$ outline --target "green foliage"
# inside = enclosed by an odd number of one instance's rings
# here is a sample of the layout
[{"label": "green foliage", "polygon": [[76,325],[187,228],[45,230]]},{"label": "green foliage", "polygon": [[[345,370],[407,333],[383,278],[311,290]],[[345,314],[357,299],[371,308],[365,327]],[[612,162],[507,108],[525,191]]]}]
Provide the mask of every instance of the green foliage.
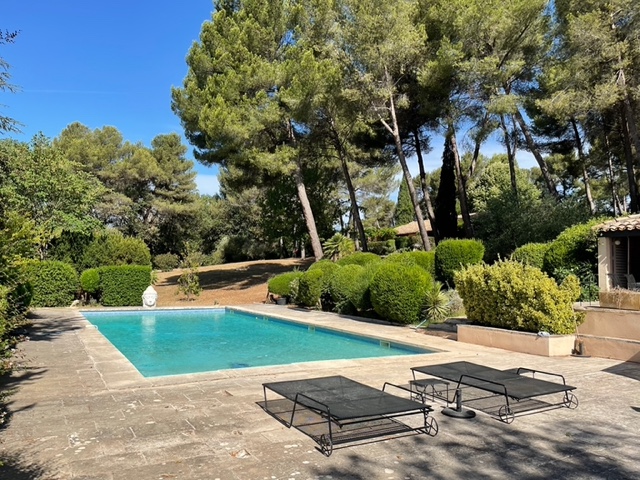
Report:
[{"label": "green foliage", "polygon": [[344,257],[337,261],[336,263],[341,266],[349,265],[353,264],[363,266],[373,262],[378,262],[382,259],[377,255],[370,252],[356,252],[352,254]]},{"label": "green foliage", "polygon": [[393,240],[396,238],[397,234],[394,228],[378,228],[380,229],[371,230],[367,232],[369,238],[373,241],[384,241]]},{"label": "green foliage", "polygon": [[296,302],[300,305],[315,308],[320,305],[320,299],[327,281],[325,272],[320,268],[315,268],[303,273],[298,280],[298,289],[296,297]]},{"label": "green foliage", "polygon": [[543,268],[544,257],[551,244],[549,243],[529,243],[517,248],[512,254],[510,259],[521,262],[528,265],[541,269]]},{"label": "green foliage", "polygon": [[308,271],[321,270],[326,276],[327,274],[327,278],[331,276],[334,272],[340,268],[340,265],[328,259],[324,259],[313,263],[308,269]]},{"label": "green foliage", "polygon": [[268,281],[268,292],[282,297],[292,297],[291,285],[293,281],[300,278],[304,273],[300,271],[293,271],[291,272],[286,272],[275,276]]},{"label": "green foliage", "polygon": [[552,242],[544,256],[543,267],[543,271],[555,278],[557,276],[556,271],[561,269],[578,270],[587,267],[595,274],[597,271],[597,232],[593,227],[602,221],[596,219],[584,224],[576,225],[565,230]]},{"label": "green foliage", "polygon": [[350,238],[346,237],[339,233],[337,233],[323,243],[323,251],[325,256],[333,260],[337,260],[354,252],[355,250],[355,244]]},{"label": "green foliage", "polygon": [[372,241],[368,242],[369,252],[379,255],[388,255],[395,252],[396,248],[395,244],[395,240],[391,239],[392,240],[378,241]]},{"label": "green foliage", "polygon": [[117,231],[113,230],[108,230],[103,232],[98,233],[94,239],[86,248],[83,257],[82,262],[83,268],[94,268],[103,266],[124,265],[151,265],[151,257],[149,249],[143,241],[137,238],[126,237]]},{"label": "green foliage", "polygon": [[163,271],[170,271],[178,267],[180,259],[178,255],[170,253],[166,253],[164,254],[160,254],[153,257],[153,266],[157,269]]},{"label": "green foliage", "polygon": [[103,266],[98,269],[100,276],[100,290],[102,291],[101,302],[103,306],[140,306],[142,302],[142,295],[151,282],[151,266],[129,265],[119,265],[117,266]]},{"label": "green foliage", "polygon": [[97,268],[89,269],[83,271],[80,276],[80,285],[83,291],[89,294],[94,295],[99,291],[100,287],[100,274]]},{"label": "green foliage", "polygon": [[427,287],[424,301],[421,313],[422,314],[421,319],[427,320],[428,324],[436,323],[440,323],[446,319],[452,310],[452,303],[450,298],[442,288],[442,283],[435,281]]},{"label": "green foliage", "polygon": [[69,306],[73,301],[78,290],[79,285],[77,272],[73,266],[59,261],[31,261],[23,263],[24,274],[33,288],[33,293],[32,306],[39,307],[60,307]]},{"label": "green foliage", "polygon": [[197,265],[193,265],[183,270],[178,280],[178,288],[176,294],[182,294],[186,296],[187,301],[191,301],[192,297],[198,297],[202,290],[200,285]]},{"label": "green foliage", "polygon": [[405,266],[401,264],[384,262],[377,270],[371,281],[370,288],[371,301],[376,313],[384,319],[397,323],[410,324],[418,322],[427,287],[432,280],[429,274],[422,268],[415,266]]},{"label": "green foliage", "polygon": [[480,241],[468,239],[464,240],[451,239],[441,241],[438,245],[435,252],[435,267],[436,277],[451,288],[454,288],[454,273],[465,266],[481,263],[484,255],[484,246]]},{"label": "green foliage", "polygon": [[424,269],[433,277],[435,277],[435,251],[432,250],[428,252],[424,251],[414,251],[403,253],[405,255],[409,258],[413,259],[416,265],[420,266]]},{"label": "green foliage", "polygon": [[463,300],[468,319],[482,325],[529,332],[543,331],[552,334],[575,334],[576,324],[582,322],[582,317],[573,311],[573,304],[580,295],[579,280],[574,276],[568,276],[559,288],[555,281],[537,268],[514,261],[499,261],[492,265],[472,265],[456,273],[456,283],[458,291]]},{"label": "green foliage", "polygon": [[363,266],[355,264],[348,264],[338,269],[332,276],[328,283],[328,292],[334,305],[335,310],[340,313],[351,314],[356,313],[357,307],[352,303],[352,299],[359,303],[356,299],[362,296],[362,283],[361,281],[364,277],[365,269]]},{"label": "green foliage", "polygon": [[415,220],[415,213],[406,181],[403,179],[400,184],[394,215],[394,221],[395,225],[403,225],[411,222]]}]

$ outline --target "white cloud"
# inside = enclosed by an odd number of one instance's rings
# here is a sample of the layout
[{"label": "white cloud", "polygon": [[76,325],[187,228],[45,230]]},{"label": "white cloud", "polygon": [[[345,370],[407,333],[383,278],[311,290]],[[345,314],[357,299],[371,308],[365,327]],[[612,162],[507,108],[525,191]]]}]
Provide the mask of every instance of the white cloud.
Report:
[{"label": "white cloud", "polygon": [[198,173],[195,180],[199,193],[203,195],[214,195],[219,193],[220,188],[219,181],[217,175],[205,174]]}]

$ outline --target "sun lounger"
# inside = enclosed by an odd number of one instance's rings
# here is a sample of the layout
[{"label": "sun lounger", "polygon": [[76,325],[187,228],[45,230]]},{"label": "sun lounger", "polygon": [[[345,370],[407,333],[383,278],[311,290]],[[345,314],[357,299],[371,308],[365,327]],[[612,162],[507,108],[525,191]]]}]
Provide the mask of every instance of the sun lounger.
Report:
[{"label": "sun lounger", "polygon": [[[409,392],[407,388],[387,383],[380,390],[341,376],[326,377],[267,383],[263,384],[264,402],[259,402],[265,411],[289,427],[294,427],[311,437],[319,446],[320,451],[327,456],[331,455],[335,445],[417,432],[435,436],[438,430],[437,421],[428,415],[433,409],[428,405],[385,391],[390,387]],[[420,426],[412,427],[398,420],[398,418],[417,414],[423,417]],[[282,398],[268,399],[268,390]]]},{"label": "sun lounger", "polygon": [[[464,361],[417,367],[411,369],[415,378],[416,372],[456,383],[454,390],[458,406],[464,401],[466,405],[474,404],[479,406],[474,408],[483,409],[507,423],[511,423],[517,415],[561,407],[576,408],[578,404],[577,397],[571,392],[577,388],[567,385],[563,375],[524,368],[516,368],[501,370]],[[504,399],[495,411],[496,405],[486,401],[491,398]],[[473,396],[474,391],[489,392],[489,396]],[[555,394],[562,394],[560,398],[550,398]],[[461,392],[465,389],[464,398]]]}]

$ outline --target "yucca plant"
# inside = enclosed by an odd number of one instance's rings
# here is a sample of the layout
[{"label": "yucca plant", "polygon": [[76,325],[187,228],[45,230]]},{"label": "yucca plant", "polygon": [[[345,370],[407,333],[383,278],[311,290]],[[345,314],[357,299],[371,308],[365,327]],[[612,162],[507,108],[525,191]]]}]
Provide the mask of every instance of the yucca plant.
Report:
[{"label": "yucca plant", "polygon": [[323,252],[326,257],[334,261],[338,260],[344,256],[354,252],[355,250],[355,244],[351,239],[339,233],[337,233],[329,239],[324,242],[323,247]]},{"label": "yucca plant", "polygon": [[422,321],[420,325],[425,327],[432,323],[440,323],[446,319],[451,313],[451,302],[447,292],[442,289],[443,285],[442,282],[434,281],[427,289],[423,306],[421,313],[421,319]]}]

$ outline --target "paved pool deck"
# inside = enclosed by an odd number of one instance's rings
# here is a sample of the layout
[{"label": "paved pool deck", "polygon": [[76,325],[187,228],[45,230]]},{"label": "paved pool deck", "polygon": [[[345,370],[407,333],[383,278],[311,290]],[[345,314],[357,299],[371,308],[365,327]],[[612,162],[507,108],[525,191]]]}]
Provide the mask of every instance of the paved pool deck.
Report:
[{"label": "paved pool deck", "polygon": [[[16,359],[23,366],[1,387],[12,391],[8,401],[10,416],[6,426],[0,429],[1,480],[62,479],[137,480],[156,479],[219,480],[330,479],[636,479],[640,477],[640,364],[588,357],[547,358],[470,345],[417,332],[410,328],[377,324],[320,312],[302,311],[274,305],[248,305],[245,310],[436,349],[438,353],[387,358],[317,362],[274,367],[249,368],[191,375],[145,379],[76,309],[39,309],[28,341],[21,344]],[[519,417],[508,425],[480,411],[472,421],[442,416],[440,403],[433,414],[441,427],[436,438],[421,434],[336,449],[331,457],[323,456],[309,437],[276,421],[257,404],[263,397],[263,382],[340,374],[378,388],[385,382],[407,383],[412,366],[464,360],[499,368],[522,366],[561,373],[576,390],[581,405],[575,410],[565,408]]]}]

